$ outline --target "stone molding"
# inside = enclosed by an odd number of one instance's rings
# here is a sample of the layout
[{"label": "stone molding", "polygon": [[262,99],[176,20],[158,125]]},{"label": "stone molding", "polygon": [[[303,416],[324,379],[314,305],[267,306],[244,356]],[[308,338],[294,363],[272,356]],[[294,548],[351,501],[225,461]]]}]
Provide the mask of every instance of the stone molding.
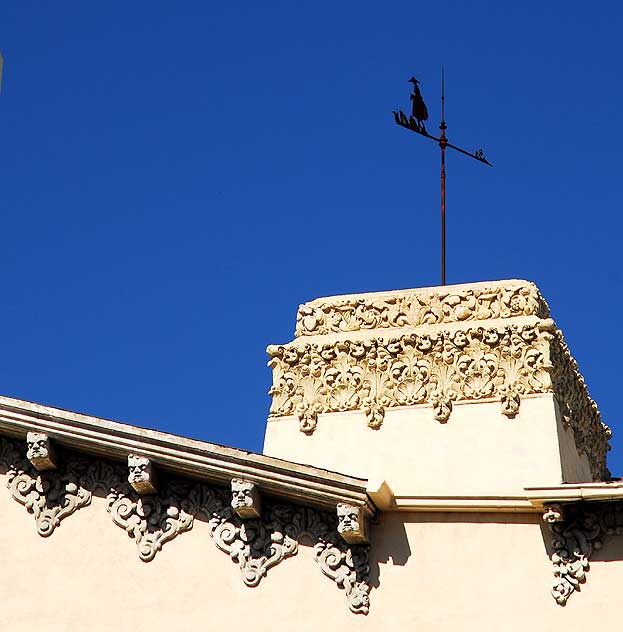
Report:
[{"label": "stone molding", "polygon": [[136,453],[150,459],[171,472],[228,486],[232,478],[251,479],[265,492],[289,502],[312,505],[332,511],[339,502],[362,506],[370,516],[376,509],[366,493],[367,480],[308,465],[291,463],[273,457],[143,428],[24,401],[0,396],[0,433],[9,436],[26,438],[27,432],[36,431],[49,435],[57,446],[71,448],[86,453],[119,461],[126,461],[129,453]]},{"label": "stone molding", "polygon": [[14,499],[34,515],[38,533],[44,537],[50,536],[63,520],[79,509],[90,505],[93,494],[99,492],[106,497],[108,511],[113,523],[123,529],[136,543],[140,561],[151,562],[166,543],[192,528],[196,518],[207,520],[210,534],[217,548],[227,554],[239,566],[243,582],[250,587],[257,586],[271,568],[287,558],[297,554],[300,540],[304,535],[312,539],[315,560],[323,574],[331,579],[345,592],[350,610],[358,614],[367,614],[369,610],[369,546],[344,543],[338,532],[338,520],[334,512],[266,499],[262,504],[260,517],[243,519],[233,510],[231,489],[175,477],[164,477],[158,493],[140,496],[127,480],[127,469],[124,465],[63,450],[59,451],[58,468],[38,473],[26,457],[26,442],[0,437],[0,465],[7,474],[7,485]]},{"label": "stone molding", "polygon": [[623,534],[623,502],[602,502],[598,503],[554,504],[546,505],[543,519],[549,526],[553,536],[551,560],[553,565],[554,580],[551,591],[553,597],[559,605],[565,605],[572,593],[577,592],[586,580],[586,575],[590,567],[589,561],[594,551],[602,548],[605,537]]},{"label": "stone molding", "polygon": [[454,402],[500,400],[502,414],[510,418],[516,416],[523,396],[553,393],[560,407],[564,426],[572,429],[578,449],[587,454],[595,481],[607,476],[606,459],[610,429],[602,423],[596,404],[590,397],[583,380],[560,332],[550,319],[523,324],[512,324],[490,327],[473,326],[452,331],[439,329],[421,333],[409,333],[389,338],[380,337],[363,340],[336,340],[322,344],[296,341],[287,345],[268,347],[269,365],[273,370],[271,417],[298,416],[300,431],[309,434],[314,432],[319,414],[359,410],[364,411],[369,427],[380,429],[387,408],[421,405],[431,406],[435,420],[444,423],[449,421]]},{"label": "stone molding", "polygon": [[449,286],[359,295],[342,296],[319,299],[300,305],[298,310],[295,336],[299,337],[377,329],[414,327],[446,323],[485,320],[523,316],[535,316],[546,319],[549,315],[549,307],[536,286],[528,281],[502,281],[468,286]]}]

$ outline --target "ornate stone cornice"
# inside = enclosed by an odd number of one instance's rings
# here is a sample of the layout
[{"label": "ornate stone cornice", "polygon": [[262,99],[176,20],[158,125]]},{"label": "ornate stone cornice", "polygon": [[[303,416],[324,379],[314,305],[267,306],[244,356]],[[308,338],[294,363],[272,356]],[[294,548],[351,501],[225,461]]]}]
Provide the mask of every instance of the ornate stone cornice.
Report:
[{"label": "ornate stone cornice", "polygon": [[299,306],[295,335],[298,337],[389,328],[404,328],[447,323],[527,316],[549,317],[548,305],[534,284],[526,281],[502,281],[474,284],[467,286],[448,286],[357,295],[341,296],[318,299]]},{"label": "ornate stone cornice", "polygon": [[287,558],[297,554],[301,537],[306,536],[312,539],[315,560],[322,572],[344,590],[351,611],[360,614],[368,614],[370,589],[368,560],[369,546],[364,544],[349,544],[340,537],[335,509],[328,511],[269,499],[257,506],[257,517],[246,519],[237,515],[231,489],[184,478],[165,475],[162,485],[151,494],[139,495],[127,480],[127,469],[121,464],[60,449],[57,469],[38,472],[26,457],[26,442],[0,437],[0,466],[7,475],[7,486],[14,499],[34,515],[38,533],[44,537],[50,536],[63,520],[82,507],[87,507],[96,491],[106,496],[106,505],[113,523],[123,529],[136,543],[140,560],[150,563],[165,544],[192,528],[196,519],[208,522],[210,535],[218,549],[224,552],[239,566],[243,582],[250,587],[257,586],[271,568]]},{"label": "ornate stone cornice", "polygon": [[610,428],[602,422],[597,403],[590,397],[583,377],[563,338],[562,334],[558,331],[553,343],[550,347],[552,390],[556,397],[564,427],[572,430],[577,450],[586,454],[590,462],[594,480],[606,480],[610,474],[606,466],[606,457],[610,447],[608,442],[612,435]]},{"label": "ornate stone cornice", "polygon": [[488,327],[476,326],[447,329],[436,328],[407,333],[394,337],[385,336],[309,342],[300,339],[288,344],[268,348],[273,375],[271,417],[294,415],[298,417],[301,431],[308,434],[314,432],[319,414],[358,410],[364,411],[370,428],[380,429],[387,409],[415,405],[430,405],[438,422],[448,422],[455,402],[498,400],[502,414],[510,418],[517,414],[522,397],[553,392],[561,409],[564,424],[572,430],[579,449],[587,453],[595,481],[607,476],[605,460],[611,430],[601,422],[597,406],[589,395],[583,380],[561,334],[550,319],[540,320],[533,318],[524,323],[498,324]]},{"label": "ornate stone cornice", "polygon": [[307,465],[291,463],[277,458],[152,430],[11,398],[0,396],[0,432],[6,435],[26,439],[27,433],[33,431],[45,433],[61,448],[69,448],[93,455],[126,462],[129,454],[136,453],[157,463],[159,467],[176,474],[228,486],[232,478],[252,480],[266,492],[285,501],[311,505],[332,510],[340,502],[364,507],[369,515],[376,510],[366,492],[367,480]]}]

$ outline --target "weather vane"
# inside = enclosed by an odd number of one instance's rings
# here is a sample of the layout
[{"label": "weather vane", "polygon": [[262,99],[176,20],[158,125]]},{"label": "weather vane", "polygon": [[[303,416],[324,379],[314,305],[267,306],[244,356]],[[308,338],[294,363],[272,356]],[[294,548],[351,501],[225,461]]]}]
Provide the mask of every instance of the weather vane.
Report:
[{"label": "weather vane", "polygon": [[450,148],[490,166],[493,166],[486,159],[481,148],[472,153],[454,145],[448,142],[446,135],[447,126],[445,122],[445,90],[444,69],[442,65],[441,98],[441,121],[439,126],[440,132],[439,138],[429,134],[424,124],[428,119],[428,111],[420,91],[418,81],[414,76],[408,81],[413,84],[413,93],[409,96],[412,103],[412,114],[408,118],[402,110],[393,112],[396,123],[401,126],[437,142],[441,150],[441,285],[446,285],[446,204],[445,185],[446,181],[445,160],[445,148]]}]

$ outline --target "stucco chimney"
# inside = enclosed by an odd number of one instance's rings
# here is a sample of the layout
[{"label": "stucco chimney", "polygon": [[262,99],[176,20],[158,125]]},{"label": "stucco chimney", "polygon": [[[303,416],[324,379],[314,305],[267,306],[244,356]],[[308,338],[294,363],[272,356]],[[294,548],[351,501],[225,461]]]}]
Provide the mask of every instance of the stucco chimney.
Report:
[{"label": "stucco chimney", "polygon": [[534,284],[519,280],[501,281],[322,298],[299,306],[295,339],[287,344],[267,348],[273,373],[272,404],[265,437],[265,454],[368,478],[387,481],[396,495],[474,495],[507,496],[522,493],[525,485],[596,481],[607,477],[606,460],[610,430],[604,425],[562,336],[550,318],[548,306]]}]

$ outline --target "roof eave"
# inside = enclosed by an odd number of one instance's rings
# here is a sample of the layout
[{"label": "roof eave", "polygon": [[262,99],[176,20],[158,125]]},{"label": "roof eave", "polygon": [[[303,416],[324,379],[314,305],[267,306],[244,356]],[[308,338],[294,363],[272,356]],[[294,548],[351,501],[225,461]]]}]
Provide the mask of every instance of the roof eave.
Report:
[{"label": "roof eave", "polygon": [[28,431],[44,432],[60,445],[87,453],[125,462],[128,454],[135,452],[152,459],[158,467],[177,474],[210,482],[228,485],[232,478],[244,478],[254,481],[265,493],[294,502],[325,508],[334,508],[337,503],[346,503],[364,508],[369,515],[377,509],[366,492],[367,480],[255,453],[78,413],[11,398],[0,395],[0,434],[24,439]]}]

